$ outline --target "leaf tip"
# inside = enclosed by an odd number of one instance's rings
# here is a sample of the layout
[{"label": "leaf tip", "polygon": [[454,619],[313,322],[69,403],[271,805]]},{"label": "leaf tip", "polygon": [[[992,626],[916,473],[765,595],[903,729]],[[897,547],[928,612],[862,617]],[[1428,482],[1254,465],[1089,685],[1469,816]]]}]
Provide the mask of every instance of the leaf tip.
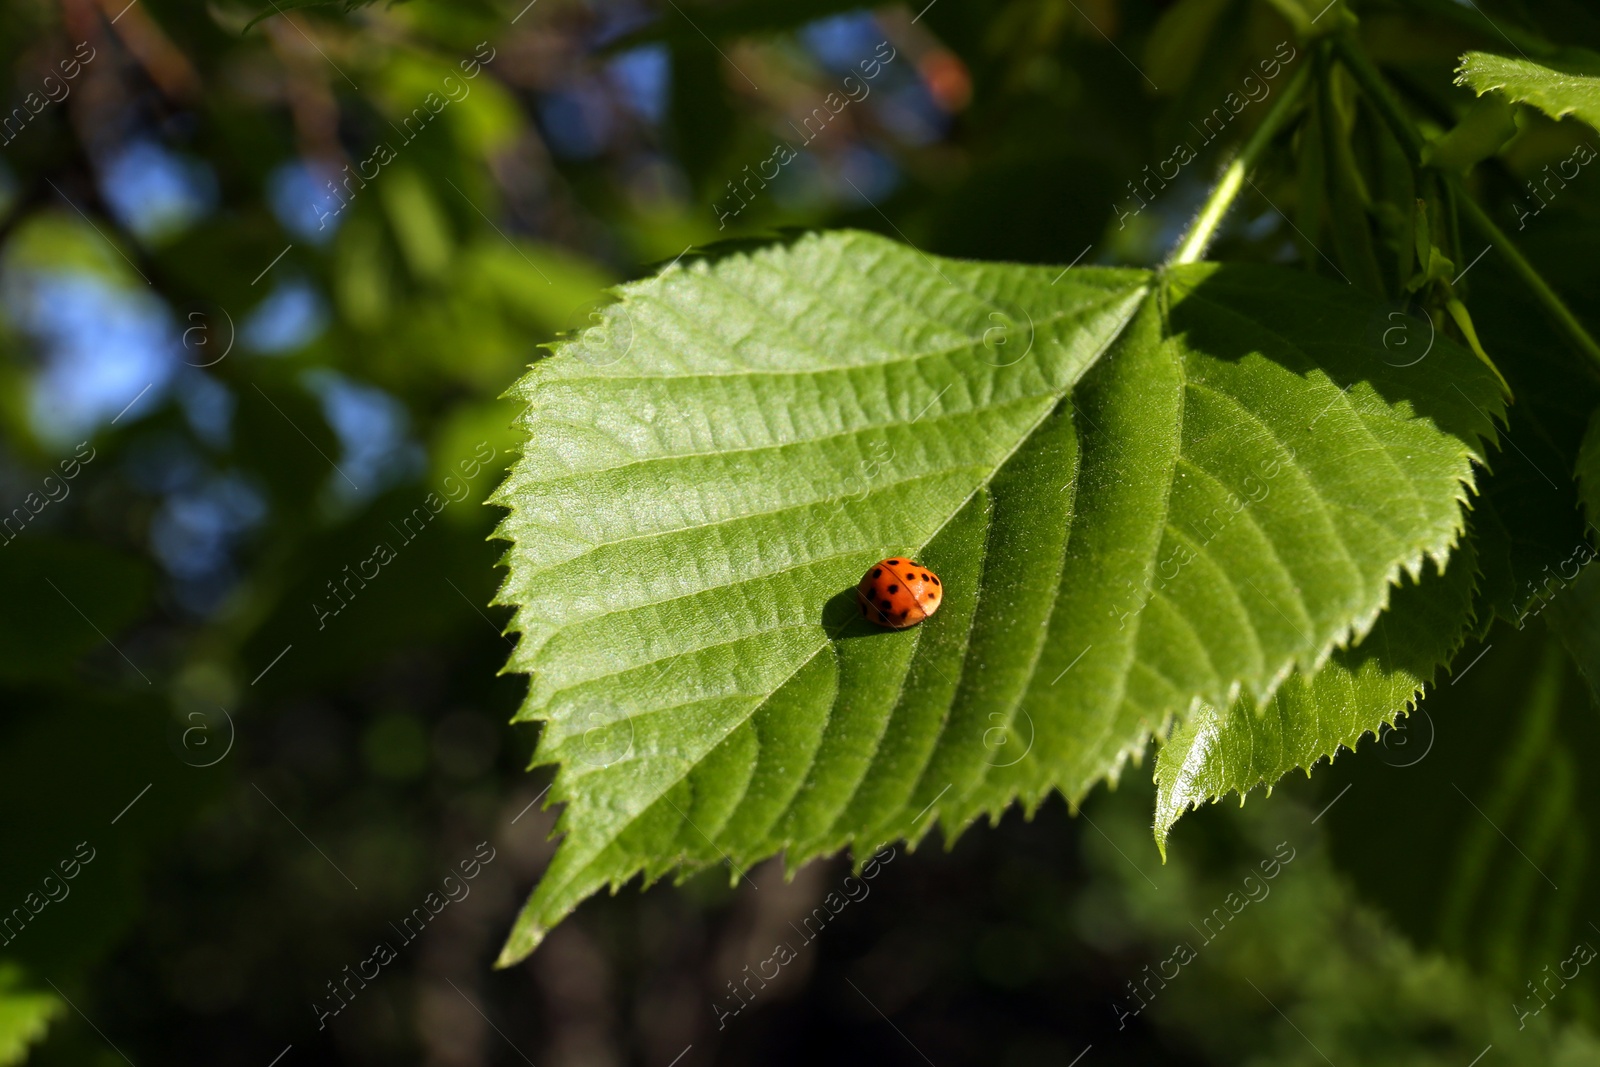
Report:
[{"label": "leaf tip", "polygon": [[[1169,834],[1176,820],[1176,816],[1163,811],[1158,811],[1152,827],[1153,835],[1163,867],[1167,861],[1167,843]],[[1176,814],[1181,815],[1181,810]]]},{"label": "leaf tip", "polygon": [[503,970],[511,967],[525,959],[539,947],[548,932],[547,928],[539,924],[529,924],[525,926],[519,924],[507,940],[493,966],[495,970]]}]

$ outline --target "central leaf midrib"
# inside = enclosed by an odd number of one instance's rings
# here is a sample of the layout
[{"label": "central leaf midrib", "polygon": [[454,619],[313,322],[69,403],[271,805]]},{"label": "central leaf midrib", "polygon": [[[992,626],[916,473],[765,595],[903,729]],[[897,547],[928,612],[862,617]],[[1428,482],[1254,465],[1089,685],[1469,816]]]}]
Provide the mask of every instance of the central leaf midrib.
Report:
[{"label": "central leaf midrib", "polygon": [[[1143,604],[1147,604],[1154,591],[1151,587],[1151,576],[1156,565],[1153,555],[1144,567],[1142,575],[1145,597],[1140,609],[1134,612],[1132,622],[1133,631],[1126,640],[1127,656],[1117,671],[1117,692],[1104,705],[1113,712],[1102,717],[1102,725],[1091,745],[1085,746],[1084,752],[1094,759],[1103,748],[1107,737],[1112,733],[1119,718],[1117,711],[1128,699],[1128,679],[1133,668],[1141,663],[1138,651],[1140,637],[1143,631]],[[1173,474],[1183,449],[1183,429],[1187,404],[1188,374],[1180,351],[1172,353],[1179,380],[1175,436],[1176,446],[1166,491],[1162,495],[1162,513],[1156,529],[1164,529],[1171,521]],[[1171,275],[1165,273],[1155,293],[1159,318],[1159,344],[1165,347],[1172,344],[1170,309]],[[1089,785],[1085,784],[1078,795],[1067,797],[1074,805],[1086,795]],[[1093,781],[1087,776],[1079,775],[1086,781]],[[1057,590],[1057,605],[1061,597]]]}]

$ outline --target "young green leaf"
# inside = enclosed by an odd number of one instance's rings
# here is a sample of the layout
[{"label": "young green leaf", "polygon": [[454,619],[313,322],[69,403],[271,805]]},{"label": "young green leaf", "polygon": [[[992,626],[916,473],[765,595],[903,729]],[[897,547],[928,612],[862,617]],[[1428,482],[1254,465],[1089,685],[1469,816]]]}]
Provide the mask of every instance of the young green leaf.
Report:
[{"label": "young green leaf", "polygon": [[25,1063],[30,1046],[42,1040],[52,1021],[67,1009],[61,998],[50,992],[30,989],[23,969],[13,962],[0,963],[0,1067]]},{"label": "young green leaf", "polygon": [[1463,55],[1457,73],[1457,83],[1470,86],[1479,96],[1492,91],[1500,92],[1513,101],[1532,105],[1556,120],[1572,115],[1594,127],[1600,128],[1600,62],[1561,63],[1559,68],[1535,63],[1525,58],[1513,58],[1480,52],[1469,52]]},{"label": "young green leaf", "polygon": [[[1382,357],[1382,308],[1354,290],[1279,268],[1197,264],[1162,273],[941,261],[873,235],[835,232],[680,267],[626,287],[596,328],[560,344],[517,385],[528,445],[495,500],[510,509],[499,533],[512,542],[503,592],[521,639],[508,668],[531,676],[521,718],[545,723],[534,762],[561,764],[553,790],[566,836],[500,958],[507,964],[529,953],[554,923],[598,888],[726,861],[735,871],[782,851],[793,867],[818,854],[961,828],[1020,799],[1030,810],[1056,789],[1075,803],[1197,702],[1267,701],[1284,678],[1370,630],[1400,573],[1445,562],[1462,528],[1462,506],[1502,401],[1495,378],[1468,353],[1440,338],[1424,363],[1400,367]],[[943,577],[944,603],[932,620],[905,632],[879,631],[859,618],[852,587],[876,559],[910,555]]]}]

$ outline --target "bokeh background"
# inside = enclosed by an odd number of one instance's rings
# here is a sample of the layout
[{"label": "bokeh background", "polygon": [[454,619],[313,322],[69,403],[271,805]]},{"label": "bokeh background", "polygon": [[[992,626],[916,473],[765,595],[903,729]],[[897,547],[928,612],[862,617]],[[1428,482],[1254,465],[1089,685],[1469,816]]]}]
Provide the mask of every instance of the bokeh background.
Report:
[{"label": "bokeh background", "polygon": [[[791,931],[850,872],[847,858],[812,864],[790,883],[770,864],[732,887],[725,871],[590,901],[525,964],[496,973],[492,958],[553,848],[530,727],[508,727],[523,682],[498,673],[506,657],[489,495],[516,449],[504,390],[560,333],[586,326],[609,286],[712,244],[806,226],[865,227],[943,254],[1057,263],[1155,263],[1256,116],[1249,113],[1146,209],[1118,223],[1133,181],[1292,32],[1278,5],[1254,0],[939,0],[871,9],[825,0],[745,2],[417,1],[352,8],[238,0],[9,0],[0,11],[0,713],[0,915],[24,909],[0,942],[0,1063],[581,1065],[1339,1063],[1598,1063],[1592,968],[1534,1020],[1524,986],[1568,956],[1562,930],[1600,914],[1569,892],[1557,923],[1546,897],[1495,839],[1481,847],[1480,891],[1441,922],[1456,807],[1449,785],[1494,779],[1498,737],[1542,648],[1514,634],[1417,728],[1378,739],[1306,780],[1186,819],[1163,866],[1151,839],[1147,762],[1072,818],[1060,801],[894,858],[818,936],[802,945]],[[1362,8],[1370,46],[1447,125],[1467,100],[1449,81],[1459,51],[1503,43],[1470,3],[1415,1]],[[1569,773],[1568,795],[1529,816],[1584,857],[1584,781],[1549,739],[1582,750],[1595,725],[1583,682],[1559,665],[1517,781]],[[1528,239],[1591,313],[1597,177],[1538,218]],[[1474,181],[1497,204],[1593,131],[1530,117],[1512,153]],[[1274,206],[1245,196],[1216,252],[1318,268]],[[1485,4],[1508,24],[1600,46],[1600,20],[1582,4]],[[1483,332],[1540,343],[1515,295],[1495,320],[1493,261],[1478,275]],[[491,857],[413,941],[397,929],[465,861]],[[782,940],[798,950],[776,980],[731,992]],[[348,979],[381,939],[400,949],[370,982]],[[750,183],[783,141],[800,149],[770,181]],[[1292,206],[1293,174],[1260,178]],[[865,94],[844,80],[878,58]]]}]

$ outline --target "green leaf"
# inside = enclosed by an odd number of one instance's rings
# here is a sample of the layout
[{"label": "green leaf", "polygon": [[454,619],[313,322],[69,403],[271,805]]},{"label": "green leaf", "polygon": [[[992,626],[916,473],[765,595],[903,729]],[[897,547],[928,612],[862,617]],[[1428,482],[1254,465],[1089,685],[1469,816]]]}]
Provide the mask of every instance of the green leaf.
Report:
[{"label": "green leaf", "polygon": [[1474,561],[1469,540],[1454,555],[1445,573],[1434,572],[1397,590],[1390,608],[1357,647],[1336,652],[1327,665],[1313,676],[1298,673],[1280,687],[1265,707],[1245,696],[1223,711],[1204,703],[1174,728],[1159,750],[1155,771],[1157,790],[1155,836],[1164,857],[1169,830],[1185,811],[1237,791],[1243,797],[1256,786],[1270,786],[1293,769],[1309,769],[1322,758],[1333,759],[1341,749],[1355,749],[1362,736],[1395,726],[1398,717],[1414,707],[1439,666],[1448,663],[1473,627]]},{"label": "green leaf", "polygon": [[1548,606],[1550,628],[1563,645],[1588,684],[1598,703],[1600,703],[1600,568],[1589,566],[1595,553],[1585,545],[1578,556],[1569,561],[1575,572],[1569,576],[1557,575],[1545,592],[1550,599],[1537,601],[1538,613]]},{"label": "green leaf", "polygon": [[1341,274],[1353,284],[1375,297],[1386,295],[1371,236],[1367,209],[1370,199],[1351,147],[1353,120],[1349,112],[1341,106],[1333,81],[1327,78],[1314,94],[1315,105],[1320,117],[1319,132],[1324,139],[1323,154],[1326,160],[1326,202],[1331,224],[1334,252],[1343,268]]},{"label": "green leaf", "polygon": [[[127,665],[109,643],[146,609],[152,582],[147,567],[137,559],[90,542],[57,536],[53,539],[30,523],[13,541],[0,541],[0,584],[29,607],[28,612],[9,612],[0,617],[0,680],[12,682],[66,676],[81,658],[96,649],[120,669]],[[48,480],[63,501],[71,495],[73,483],[54,476]],[[12,511],[13,529],[18,515],[31,518],[25,506]],[[47,521],[44,504],[39,522]],[[31,499],[43,500],[42,492]]]},{"label": "green leaf", "polygon": [[1512,106],[1500,96],[1489,96],[1477,100],[1467,109],[1456,126],[1429,142],[1423,151],[1423,162],[1429,165],[1466,170],[1485,159],[1495,155],[1518,133]]},{"label": "green leaf", "polygon": [[258,23],[275,15],[280,15],[291,10],[314,8],[327,8],[342,14],[347,14],[376,1],[374,0],[275,0],[270,7],[258,11],[245,23],[240,32],[246,32]]},{"label": "green leaf", "polygon": [[[1296,39],[1304,41],[1314,37],[1318,28],[1315,23],[1321,20],[1315,17],[1320,13],[1313,10],[1310,0],[1267,0],[1271,7],[1293,27]],[[1329,29],[1337,26],[1345,12],[1339,11],[1330,22]],[[1330,3],[1323,10],[1325,12],[1334,5]]]},{"label": "green leaf", "polygon": [[1164,12],[1149,35],[1144,52],[1144,70],[1163,93],[1175,94],[1186,86],[1205,52],[1209,40],[1218,20],[1232,5],[1233,0],[1180,0]]},{"label": "green leaf", "polygon": [[[1502,400],[1493,376],[1467,352],[1440,339],[1423,370],[1385,363],[1367,328],[1384,310],[1354,290],[1279,268],[1201,264],[1158,273],[940,261],[874,235],[839,232],[678,266],[623,288],[597,327],[562,343],[517,386],[528,444],[495,501],[511,509],[498,532],[512,542],[502,594],[521,638],[508,667],[531,676],[521,719],[545,723],[534,763],[561,763],[551,798],[565,803],[562,843],[500,958],[505,965],[529,953],[554,923],[596,889],[727,861],[735,871],[782,850],[793,867],[818,854],[923,836],[937,821],[948,836],[1020,799],[1030,810],[1057,789],[1074,804],[1198,701],[1268,700],[1281,680],[1371,629],[1400,573],[1446,560],[1463,524],[1461,508]],[[943,576],[944,606],[927,624],[904,632],[878,631],[859,618],[852,587],[876,559],[912,555]]]},{"label": "green leaf", "polygon": [[[1484,633],[1495,616],[1519,627],[1549,594],[1552,578],[1570,579],[1590,539],[1579,504],[1583,471],[1591,470],[1590,486],[1600,484],[1600,467],[1591,467],[1580,457],[1587,424],[1600,401],[1600,389],[1589,374],[1576,373],[1561,334],[1542,316],[1530,316],[1515,276],[1497,256],[1489,255],[1471,276],[1473,317],[1486,347],[1496,355],[1516,395],[1501,436],[1505,448],[1493,459],[1493,472],[1480,477],[1473,507],[1473,532],[1480,573],[1478,619]],[[1600,289],[1600,264],[1591,265],[1589,251],[1599,236],[1594,226],[1567,219],[1559,229],[1529,236],[1527,252],[1543,272],[1559,271],[1581,315],[1590,316],[1594,309],[1586,294]],[[1600,439],[1596,439],[1595,457],[1600,462]]]},{"label": "green leaf", "polygon": [[1467,52],[1462,58],[1457,73],[1457,83],[1470,86],[1479,96],[1492,91],[1500,92],[1513,101],[1532,105],[1556,120],[1572,115],[1594,127],[1600,128],[1600,65],[1586,57],[1580,61],[1543,65],[1528,60],[1501,56],[1480,52]]},{"label": "green leaf", "polygon": [[1590,418],[1581,441],[1577,457],[1575,473],[1578,485],[1578,496],[1585,518],[1591,526],[1600,521],[1600,408]]},{"label": "green leaf", "polygon": [[24,971],[18,965],[7,962],[0,964],[0,1067],[7,1067],[25,1062],[29,1047],[42,1039],[52,1020],[66,1010],[66,1005],[54,993],[24,988]]}]

